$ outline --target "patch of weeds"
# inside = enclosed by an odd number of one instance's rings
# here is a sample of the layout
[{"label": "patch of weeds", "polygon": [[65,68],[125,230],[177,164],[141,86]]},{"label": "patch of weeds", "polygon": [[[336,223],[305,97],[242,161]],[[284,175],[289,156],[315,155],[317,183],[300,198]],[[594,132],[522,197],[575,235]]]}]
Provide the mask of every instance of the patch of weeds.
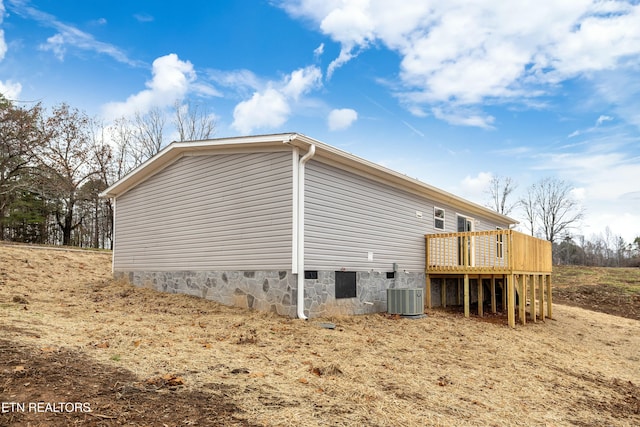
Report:
[{"label": "patch of weeds", "polygon": [[236,343],[239,344],[256,344],[258,341],[257,333],[255,329],[250,329],[246,332],[241,334],[238,339]]},{"label": "patch of weeds", "polygon": [[29,301],[25,298],[22,296],[17,295],[12,297],[12,302],[20,304],[29,304]]},{"label": "patch of weeds", "polygon": [[121,356],[119,354],[115,354],[113,355],[112,355],[110,359],[114,361],[120,362],[119,361],[121,360]]}]

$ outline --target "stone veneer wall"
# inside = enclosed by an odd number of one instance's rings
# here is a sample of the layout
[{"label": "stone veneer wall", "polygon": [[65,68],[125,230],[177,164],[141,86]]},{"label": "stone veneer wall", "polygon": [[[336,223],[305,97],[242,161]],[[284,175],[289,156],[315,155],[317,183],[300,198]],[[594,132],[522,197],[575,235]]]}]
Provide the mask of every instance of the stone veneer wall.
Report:
[{"label": "stone veneer wall", "polygon": [[[281,315],[292,317],[296,317],[297,285],[296,276],[289,270],[277,271],[174,271],[151,272],[145,271],[115,272],[115,278],[125,278],[134,285],[152,288],[162,292],[187,294],[212,300],[228,305],[275,312]],[[356,273],[356,298],[335,299],[335,271],[318,271],[318,279],[305,279],[305,313],[310,317],[324,317],[334,315],[345,315],[386,312],[386,289],[391,288],[425,288],[425,273],[416,273],[396,272],[395,278],[387,278],[385,272],[365,271]]]},{"label": "stone veneer wall", "polygon": [[413,273],[395,272],[395,278],[387,279],[386,272],[370,271],[362,271],[356,272],[356,297],[335,299],[335,271],[318,271],[318,279],[305,279],[305,309],[309,310],[311,317],[325,317],[335,315],[365,314],[387,311],[387,288],[418,288],[425,289],[425,283],[426,277],[424,273]]},{"label": "stone veneer wall", "polygon": [[145,271],[123,272],[116,272],[115,276],[127,278],[133,285],[152,288],[162,292],[187,294],[211,300],[227,305],[275,312],[279,314],[291,317],[296,317],[296,277],[289,271],[171,271],[151,272]]}]

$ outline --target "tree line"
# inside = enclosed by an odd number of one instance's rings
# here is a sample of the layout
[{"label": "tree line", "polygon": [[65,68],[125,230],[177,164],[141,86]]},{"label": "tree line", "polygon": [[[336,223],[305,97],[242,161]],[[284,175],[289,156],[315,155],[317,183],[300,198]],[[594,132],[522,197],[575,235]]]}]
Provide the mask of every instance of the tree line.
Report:
[{"label": "tree line", "polygon": [[108,126],[83,112],[64,103],[47,110],[39,103],[28,106],[20,106],[0,95],[0,239],[29,243],[78,246],[97,248],[111,248],[113,240],[113,207],[110,200],[98,197],[101,192],[162,149],[166,144],[169,136],[178,141],[209,139],[215,134],[215,120],[206,110],[190,102],[183,104],[176,102],[172,112],[168,114],[158,108],[131,118],[121,117]]},{"label": "tree line", "polygon": [[552,243],[554,264],[566,264],[596,266],[625,266],[640,267],[640,236],[627,243],[621,236],[615,235],[607,226],[603,234],[594,235],[589,239],[579,233],[580,223],[585,214],[584,210],[572,195],[573,187],[567,182],[558,178],[546,177],[528,187],[520,198],[514,197],[517,184],[509,177],[492,177],[486,192],[489,196],[489,207],[504,215],[509,215],[518,209],[524,219],[523,223],[532,236],[546,239]]}]

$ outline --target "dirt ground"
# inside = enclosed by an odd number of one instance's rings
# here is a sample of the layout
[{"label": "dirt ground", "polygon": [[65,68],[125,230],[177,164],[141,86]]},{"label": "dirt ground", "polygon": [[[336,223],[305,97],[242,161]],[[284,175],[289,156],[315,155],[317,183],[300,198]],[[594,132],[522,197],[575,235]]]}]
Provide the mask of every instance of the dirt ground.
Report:
[{"label": "dirt ground", "polygon": [[640,268],[604,268],[600,267],[584,268],[573,266],[555,267],[557,286],[554,287],[553,297],[555,302],[633,319],[640,320]]},{"label": "dirt ground", "polygon": [[229,307],[185,295],[163,294],[110,279],[110,254],[0,246],[0,426],[219,426],[428,426],[534,426],[640,426],[640,321],[558,304],[554,305],[554,319],[509,329],[500,319],[466,319],[458,313],[430,310],[425,318],[414,320],[384,314],[303,321]]}]

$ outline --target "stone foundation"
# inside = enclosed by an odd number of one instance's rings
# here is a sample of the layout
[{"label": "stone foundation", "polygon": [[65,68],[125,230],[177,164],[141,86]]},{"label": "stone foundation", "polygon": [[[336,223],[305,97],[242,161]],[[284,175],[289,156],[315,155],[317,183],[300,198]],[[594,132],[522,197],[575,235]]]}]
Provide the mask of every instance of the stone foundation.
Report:
[{"label": "stone foundation", "polygon": [[[116,278],[125,278],[135,286],[143,286],[170,293],[182,293],[212,300],[227,305],[274,312],[284,316],[295,317],[297,310],[297,277],[289,270],[276,271],[167,271],[159,272],[139,271],[114,273]],[[363,271],[356,273],[356,298],[335,298],[335,271],[317,271],[317,279],[305,279],[305,313],[309,318],[318,317],[386,312],[386,289],[391,288],[425,288],[425,273],[416,273],[396,272],[394,278],[388,278],[385,272]]]},{"label": "stone foundation", "polygon": [[335,298],[335,271],[318,271],[318,279],[305,279],[305,310],[309,310],[311,317],[326,317],[336,315],[347,315],[387,312],[387,288],[418,288],[425,289],[425,273],[412,273],[396,272],[394,278],[387,278],[385,272],[369,271],[356,272],[356,298]]},{"label": "stone foundation", "polygon": [[116,272],[115,277],[126,277],[132,285],[152,288],[162,292],[187,294],[215,301],[227,305],[275,312],[281,315],[292,317],[296,315],[295,304],[297,292],[295,276],[289,271],[173,271],[151,272],[145,271],[123,272]]}]

